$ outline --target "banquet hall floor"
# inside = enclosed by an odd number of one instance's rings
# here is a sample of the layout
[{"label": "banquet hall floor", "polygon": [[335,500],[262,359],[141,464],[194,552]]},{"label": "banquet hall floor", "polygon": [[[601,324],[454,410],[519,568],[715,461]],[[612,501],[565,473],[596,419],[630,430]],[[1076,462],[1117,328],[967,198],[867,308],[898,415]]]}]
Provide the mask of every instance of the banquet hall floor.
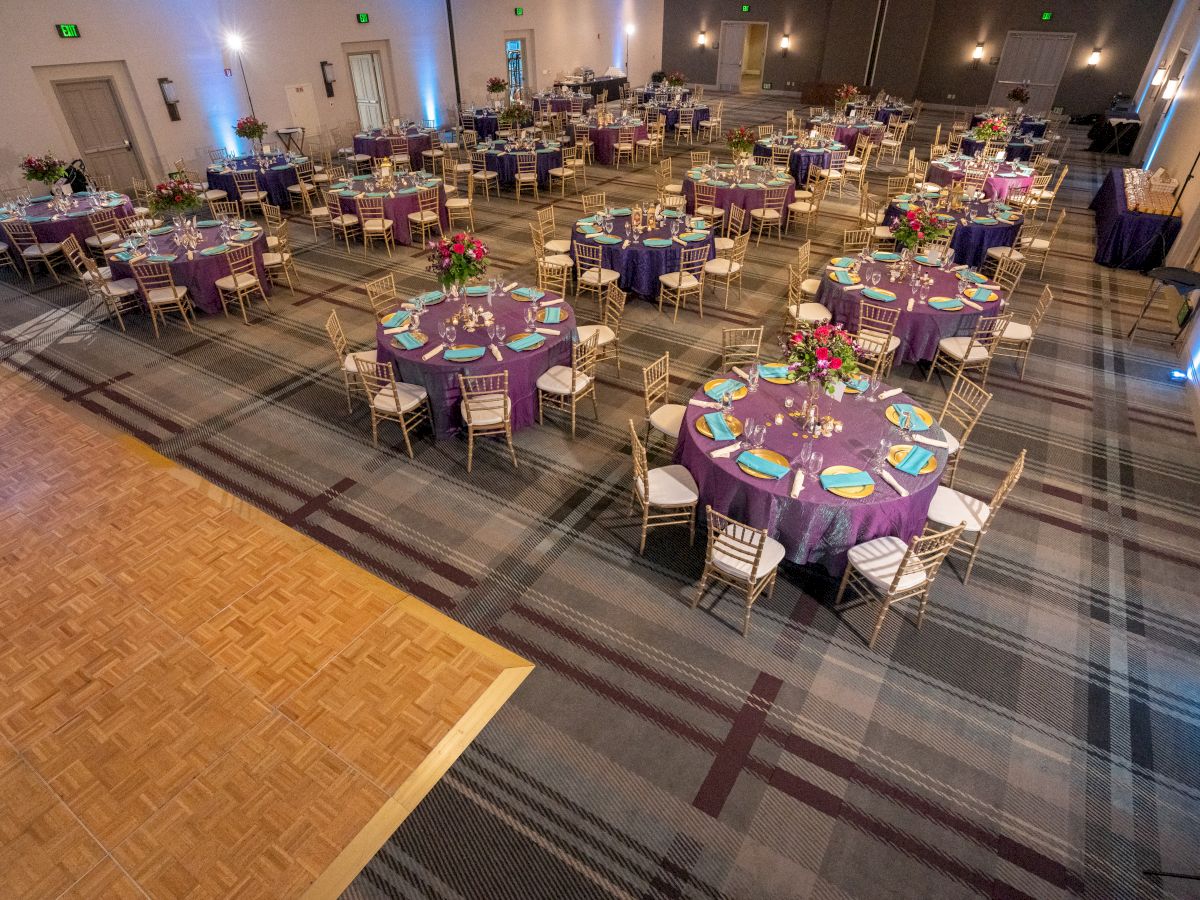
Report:
[{"label": "banquet hall floor", "polygon": [[[1061,201],[1069,213],[1044,277],[1057,293],[1023,380],[1000,362],[988,382],[994,398],[959,469],[958,488],[988,496],[1020,449],[1029,450],[1025,473],[989,536],[968,585],[954,563],[941,574],[922,630],[893,615],[872,652],[863,645],[871,611],[833,612],[834,583],[823,572],[786,567],[774,597],[755,606],[749,637],[739,635],[740,605],[730,599],[689,609],[704,550],[671,528],[652,534],[642,558],[629,508],[628,420],[643,421],[640,368],[667,350],[681,396],[718,366],[721,328],[763,322],[777,328],[797,237],[750,247],[744,296],[672,323],[649,303],[631,298],[625,316],[622,372],[605,365],[599,378],[600,422],[583,413],[575,442],[559,417],[517,434],[518,470],[502,446],[481,441],[468,477],[463,442],[416,439],[414,461],[386,425],[377,451],[362,404],[349,416],[322,323],[334,306],[354,344],[368,346],[375,331],[361,283],[391,270],[408,292],[429,287],[422,252],[349,250],[294,224],[302,280],[294,296],[277,288],[273,314],[251,324],[203,316],[194,335],[173,327],[156,343],[146,322],[123,334],[89,315],[80,290],[0,276],[0,356],[79,419],[103,421],[537,666],[348,889],[348,898],[766,897],[1187,896],[1187,882],[1156,882],[1143,870],[1194,871],[1200,836],[1200,620],[1195,603],[1200,483],[1195,431],[1183,387],[1168,380],[1175,361],[1161,342],[1122,339],[1146,292],[1144,277],[1095,266],[1091,198],[1115,158],[1088,154],[1078,129]],[[527,220],[535,204],[505,198],[477,202],[476,221],[500,272],[529,281],[533,272]],[[653,197],[654,175],[643,164],[630,171],[591,167],[588,186],[624,203]],[[834,254],[858,204],[834,198],[812,233],[815,261]],[[725,126],[784,120],[784,98],[727,96]],[[893,380],[937,410],[944,387],[902,366]],[[928,110],[916,132],[921,155],[946,114]],[[1014,302],[1025,313],[1044,283],[1029,272]],[[559,200],[559,237],[579,206]],[[871,178],[880,194],[887,170]]]}]

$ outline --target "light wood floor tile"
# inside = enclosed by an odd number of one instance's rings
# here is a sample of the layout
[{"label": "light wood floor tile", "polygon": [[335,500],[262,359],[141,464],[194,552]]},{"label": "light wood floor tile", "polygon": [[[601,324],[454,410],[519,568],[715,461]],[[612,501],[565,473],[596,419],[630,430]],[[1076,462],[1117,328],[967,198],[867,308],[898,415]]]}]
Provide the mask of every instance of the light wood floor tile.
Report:
[{"label": "light wood floor tile", "polygon": [[61,896],[58,900],[146,900],[146,896],[111,857],[106,856],[102,861]]}]

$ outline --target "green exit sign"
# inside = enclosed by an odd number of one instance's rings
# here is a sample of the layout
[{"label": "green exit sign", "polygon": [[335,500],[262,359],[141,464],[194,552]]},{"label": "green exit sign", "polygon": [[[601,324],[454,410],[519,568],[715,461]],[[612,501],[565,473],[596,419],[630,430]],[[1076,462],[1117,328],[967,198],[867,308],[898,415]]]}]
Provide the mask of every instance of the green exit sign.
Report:
[{"label": "green exit sign", "polygon": [[1052,20],[1052,11],[1043,11],[1041,15],[1041,21],[1047,22]]},{"label": "green exit sign", "polygon": [[524,15],[524,11],[523,7],[514,7],[514,15],[519,17]]},{"label": "green exit sign", "polygon": [[369,24],[369,13],[357,13],[357,22],[360,24]]},{"label": "green exit sign", "polygon": [[741,12],[746,13],[750,12],[750,4],[742,4],[741,7]]},{"label": "green exit sign", "polygon": [[62,38],[79,38],[80,34],[78,26],[72,23],[60,23],[55,25],[57,34]]}]

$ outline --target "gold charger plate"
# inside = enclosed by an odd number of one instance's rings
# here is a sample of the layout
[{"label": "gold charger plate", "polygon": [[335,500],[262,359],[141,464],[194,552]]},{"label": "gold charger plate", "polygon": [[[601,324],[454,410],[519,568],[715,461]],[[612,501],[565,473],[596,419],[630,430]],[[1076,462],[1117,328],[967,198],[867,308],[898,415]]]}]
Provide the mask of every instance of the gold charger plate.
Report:
[{"label": "gold charger plate", "polygon": [[953,306],[933,307],[942,311],[954,311],[963,309],[963,305],[960,301],[956,301],[954,297],[940,296],[933,297],[930,297],[928,302],[931,304],[935,301],[946,301],[956,303]]},{"label": "gold charger plate", "polygon": [[[748,450],[744,452],[771,461],[786,468],[790,468],[789,462],[786,457],[774,451],[766,449],[758,449],[754,450]],[[779,480],[772,476],[756,472],[738,461],[738,465],[741,470],[750,476],[766,480]]]},{"label": "gold charger plate", "polygon": [[529,336],[535,336],[541,338],[540,342],[525,349],[525,351],[515,351],[518,352],[525,352],[536,349],[545,343],[545,336],[539,334],[535,332],[523,331],[507,336],[504,342],[506,344],[516,341]]},{"label": "gold charger plate", "polygon": [[[419,331],[414,331],[410,329],[405,333],[410,335],[421,342],[419,346],[412,348],[413,350],[420,349],[428,343],[428,339],[427,335]],[[400,334],[390,335],[392,345],[401,350],[407,350],[409,349],[396,340]]]},{"label": "gold charger plate", "polygon": [[[847,286],[861,283],[861,279],[859,275],[851,273],[844,269],[838,269],[836,268],[828,273],[829,279],[835,283],[843,286]],[[844,282],[840,279],[836,277],[839,273],[845,275],[849,275],[851,280],[848,282]]]},{"label": "gold charger plate", "polygon": [[[733,392],[733,400],[739,400],[747,396],[748,390],[744,384]],[[712,387],[721,383],[727,379],[723,378],[717,378],[710,380],[704,384],[703,389],[707,397],[707,391]]]},{"label": "gold charger plate", "polygon": [[[874,483],[862,486],[846,488],[837,488],[825,489],[831,493],[842,498],[853,499],[860,499],[871,495],[874,491]],[[851,474],[864,471],[853,466],[840,465],[828,467],[822,471],[820,475]]]},{"label": "gold charger plate", "polygon": [[[740,436],[743,432],[743,425],[741,421],[734,416],[730,415],[725,416],[727,426],[735,437]],[[704,436],[710,438],[714,438],[705,416],[700,416],[695,423],[697,431]]]},{"label": "gold charger plate", "polygon": [[[888,454],[888,461],[893,467],[897,468],[914,446],[910,444],[898,444],[891,447]],[[937,467],[937,461],[935,456],[930,456],[926,463],[921,469],[919,473],[923,475],[931,473],[935,471]]]},{"label": "gold charger plate", "polygon": [[[797,379],[795,378],[780,378],[761,376],[761,380],[774,384],[785,385],[790,385],[796,383]],[[785,366],[790,364],[786,362],[763,363],[768,366],[777,365]]]},{"label": "gold charger plate", "polygon": [[[922,408],[914,405],[913,410],[919,419],[927,425],[931,425],[933,421],[932,416]],[[890,423],[899,427],[900,424],[899,417],[893,405],[889,404],[885,410],[885,414]]]}]

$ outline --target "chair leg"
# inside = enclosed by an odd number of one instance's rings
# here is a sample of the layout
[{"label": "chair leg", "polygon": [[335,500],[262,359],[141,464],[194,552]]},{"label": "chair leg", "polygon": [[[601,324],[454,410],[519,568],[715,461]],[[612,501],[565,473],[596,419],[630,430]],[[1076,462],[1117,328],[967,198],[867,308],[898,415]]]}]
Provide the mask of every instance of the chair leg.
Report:
[{"label": "chair leg", "polygon": [[869,649],[873,649],[876,641],[881,629],[888,610],[888,606],[886,602],[882,602],[880,612],[867,645]]},{"label": "chair leg", "polygon": [[468,475],[472,470],[473,459],[474,437],[475,439],[474,429],[469,426],[468,429],[468,445],[467,468]]},{"label": "chair leg", "polygon": [[691,609],[696,609],[706,589],[707,583],[707,574],[701,576],[701,578],[691,604]]},{"label": "chair leg", "polygon": [[838,606],[842,601],[846,588],[847,588],[851,572],[851,564],[847,562],[845,570],[839,586],[839,589],[834,601],[834,607]]}]

